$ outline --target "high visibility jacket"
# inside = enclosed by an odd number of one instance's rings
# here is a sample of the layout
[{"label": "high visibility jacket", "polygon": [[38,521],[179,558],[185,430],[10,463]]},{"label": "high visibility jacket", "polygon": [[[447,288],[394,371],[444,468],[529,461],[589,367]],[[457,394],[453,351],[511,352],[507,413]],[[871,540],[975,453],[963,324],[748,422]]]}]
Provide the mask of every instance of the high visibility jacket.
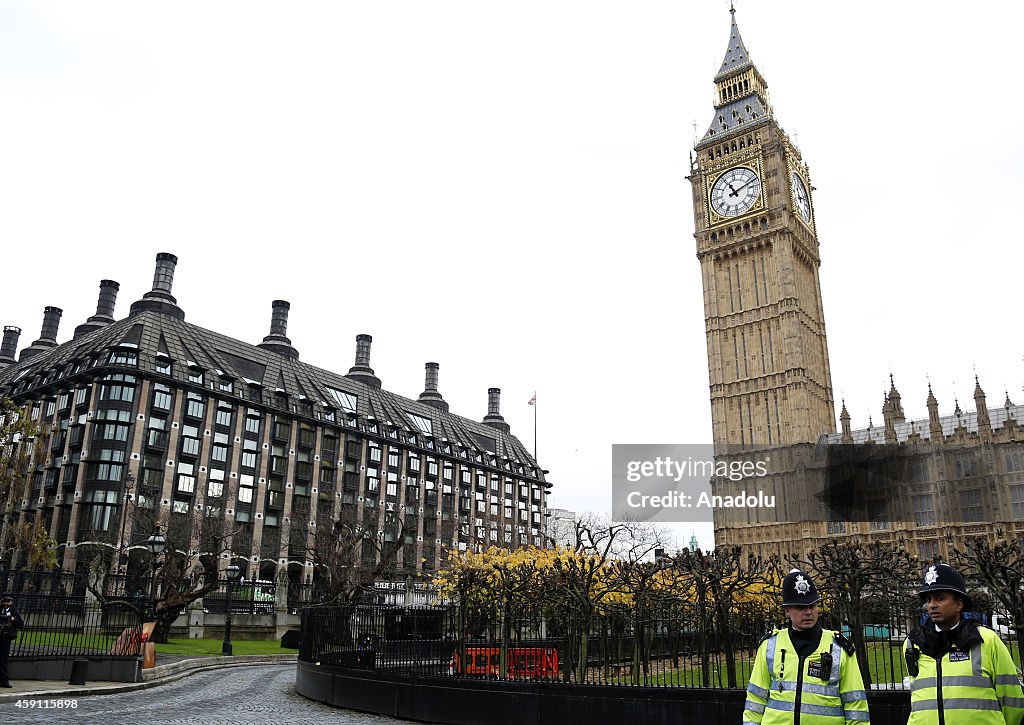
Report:
[{"label": "high visibility jacket", "polygon": [[[990,628],[976,626],[978,637],[969,632],[938,660],[922,651],[913,633],[904,643],[905,655],[909,652],[908,663],[916,658],[918,671],[911,681],[911,714],[907,725],[1020,725],[1024,716],[1024,695],[1015,665],[1006,646]],[[973,631],[973,624],[964,628]]]},{"label": "high visibility jacket", "polygon": [[[824,630],[817,648],[807,657],[800,659],[786,629],[774,632],[760,645],[748,685],[743,721],[744,725],[755,723],[766,725],[850,725],[870,722],[868,706],[862,678],[855,656],[847,653],[832,631]],[[826,652],[832,658],[831,670],[826,673],[822,669],[827,666]]]}]

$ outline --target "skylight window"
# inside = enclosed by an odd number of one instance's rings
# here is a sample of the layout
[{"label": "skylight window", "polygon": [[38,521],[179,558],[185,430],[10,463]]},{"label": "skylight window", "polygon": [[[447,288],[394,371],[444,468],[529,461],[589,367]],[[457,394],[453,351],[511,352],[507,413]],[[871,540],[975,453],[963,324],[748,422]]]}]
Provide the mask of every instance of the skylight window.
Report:
[{"label": "skylight window", "polygon": [[433,435],[432,426],[432,421],[428,418],[415,414],[407,412],[407,414],[411,422],[422,432],[428,435]]},{"label": "skylight window", "polygon": [[343,410],[353,413],[357,412],[357,396],[329,386],[324,386],[326,389]]}]

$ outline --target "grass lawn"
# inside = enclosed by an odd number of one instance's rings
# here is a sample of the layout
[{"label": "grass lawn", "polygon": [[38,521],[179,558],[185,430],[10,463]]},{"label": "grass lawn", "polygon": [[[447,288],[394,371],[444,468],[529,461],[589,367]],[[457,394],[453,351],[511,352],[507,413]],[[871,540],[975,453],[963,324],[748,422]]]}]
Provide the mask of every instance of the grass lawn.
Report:
[{"label": "grass lawn", "polygon": [[[171,639],[165,644],[155,644],[156,652],[166,654],[204,656],[221,655],[223,639]],[[233,655],[296,654],[299,650],[280,647],[279,640],[232,640]]]}]

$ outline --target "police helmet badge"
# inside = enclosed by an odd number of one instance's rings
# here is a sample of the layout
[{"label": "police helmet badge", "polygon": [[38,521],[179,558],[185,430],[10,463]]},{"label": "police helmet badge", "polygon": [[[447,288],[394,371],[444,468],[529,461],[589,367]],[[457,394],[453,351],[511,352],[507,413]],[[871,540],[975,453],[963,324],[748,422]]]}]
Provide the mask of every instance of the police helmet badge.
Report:
[{"label": "police helmet badge", "polygon": [[809,582],[801,575],[797,575],[795,583],[795,588],[798,594],[803,595],[807,594],[810,590],[811,587]]},{"label": "police helmet badge", "polygon": [[939,576],[936,570],[936,566],[932,565],[926,573],[924,579],[925,583],[929,586],[933,584],[938,580]]}]

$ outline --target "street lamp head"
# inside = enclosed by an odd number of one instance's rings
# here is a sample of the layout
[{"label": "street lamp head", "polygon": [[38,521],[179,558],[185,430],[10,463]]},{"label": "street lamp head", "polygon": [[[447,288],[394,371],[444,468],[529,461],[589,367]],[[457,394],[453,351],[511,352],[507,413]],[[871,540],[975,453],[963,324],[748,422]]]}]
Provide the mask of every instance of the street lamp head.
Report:
[{"label": "street lamp head", "polygon": [[152,535],[146,540],[145,545],[150,552],[155,557],[162,553],[166,546],[166,541],[160,530],[159,524],[157,525]]},{"label": "street lamp head", "polygon": [[240,572],[240,568],[233,563],[226,567],[225,572],[228,579],[233,582],[237,580]]}]

